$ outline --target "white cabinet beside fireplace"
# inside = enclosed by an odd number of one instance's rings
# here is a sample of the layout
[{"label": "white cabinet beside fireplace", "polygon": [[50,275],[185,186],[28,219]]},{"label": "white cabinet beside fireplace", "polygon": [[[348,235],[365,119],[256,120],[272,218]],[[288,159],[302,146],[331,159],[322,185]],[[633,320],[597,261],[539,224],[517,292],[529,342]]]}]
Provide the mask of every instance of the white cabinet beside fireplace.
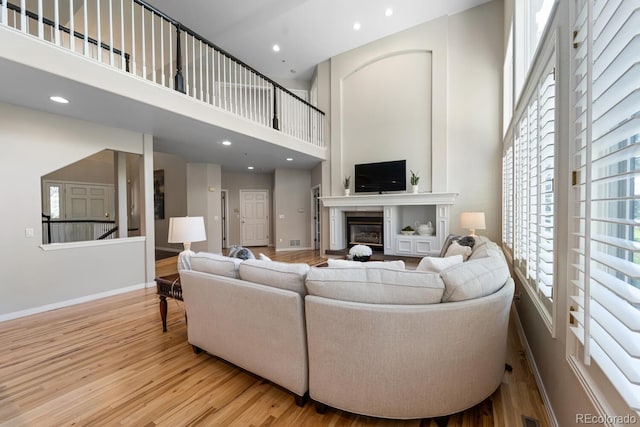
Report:
[{"label": "white cabinet beside fireplace", "polygon": [[409,235],[411,236],[403,235],[395,235],[395,251],[397,255],[416,256],[427,256],[439,254],[439,244],[437,236]]}]

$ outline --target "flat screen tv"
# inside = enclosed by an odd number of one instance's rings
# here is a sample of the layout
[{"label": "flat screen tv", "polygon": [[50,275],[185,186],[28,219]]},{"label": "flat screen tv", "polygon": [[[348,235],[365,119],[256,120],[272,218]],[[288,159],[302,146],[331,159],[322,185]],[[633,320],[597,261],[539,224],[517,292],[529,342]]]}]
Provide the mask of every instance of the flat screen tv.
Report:
[{"label": "flat screen tv", "polygon": [[391,161],[374,163],[360,164],[355,164],[355,192],[373,192],[406,191],[406,160],[399,160],[397,161]]}]

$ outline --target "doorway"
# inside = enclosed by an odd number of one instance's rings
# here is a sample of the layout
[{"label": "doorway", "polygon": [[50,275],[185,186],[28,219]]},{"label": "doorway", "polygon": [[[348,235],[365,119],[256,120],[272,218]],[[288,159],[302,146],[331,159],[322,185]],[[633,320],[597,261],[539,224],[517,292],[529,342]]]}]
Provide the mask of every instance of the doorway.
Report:
[{"label": "doorway", "polygon": [[267,246],[269,243],[269,199],[268,190],[240,190],[240,214],[241,218],[240,229],[240,238],[242,246]]}]

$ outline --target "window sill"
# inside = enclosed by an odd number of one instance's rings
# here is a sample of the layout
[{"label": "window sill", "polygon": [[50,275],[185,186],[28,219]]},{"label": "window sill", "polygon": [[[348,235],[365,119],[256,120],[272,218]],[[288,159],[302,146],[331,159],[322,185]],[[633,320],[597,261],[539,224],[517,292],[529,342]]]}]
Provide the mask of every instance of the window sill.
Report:
[{"label": "window sill", "polygon": [[135,236],[137,237],[132,237],[94,241],[87,241],[63,243],[43,244],[38,246],[44,251],[51,251],[81,248],[99,246],[117,245],[141,242],[146,242],[146,236]]}]

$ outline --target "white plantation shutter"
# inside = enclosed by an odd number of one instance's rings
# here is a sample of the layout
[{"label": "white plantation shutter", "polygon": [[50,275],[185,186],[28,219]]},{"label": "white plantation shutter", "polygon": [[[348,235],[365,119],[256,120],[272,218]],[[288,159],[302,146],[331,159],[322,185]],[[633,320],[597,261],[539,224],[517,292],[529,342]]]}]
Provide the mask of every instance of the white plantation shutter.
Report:
[{"label": "white plantation shutter", "polygon": [[[515,129],[513,164],[515,210],[514,214],[513,235],[514,267],[536,296],[543,308],[548,320],[552,320],[554,261],[554,188],[555,166],[555,55],[552,51],[546,64],[541,70],[538,80],[533,83],[526,107],[522,111]],[[508,217],[504,222],[509,225]]]},{"label": "white plantation shutter", "polygon": [[502,214],[503,227],[502,234],[503,238],[503,242],[509,249],[513,249],[513,168],[513,147],[510,146],[503,157],[503,216]]},{"label": "white plantation shutter", "polygon": [[574,154],[574,233],[572,243],[573,250],[572,331],[582,345],[585,365],[594,360],[630,406],[640,413],[640,0],[576,0],[573,70],[575,123]]}]

